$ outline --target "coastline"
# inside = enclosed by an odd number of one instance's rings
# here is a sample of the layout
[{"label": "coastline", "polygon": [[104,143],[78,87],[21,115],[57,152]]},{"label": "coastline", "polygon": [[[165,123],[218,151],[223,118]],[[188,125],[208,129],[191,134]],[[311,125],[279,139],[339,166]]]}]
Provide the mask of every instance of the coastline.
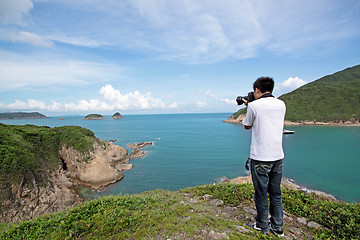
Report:
[{"label": "coastline", "polygon": [[[286,120],[284,122],[284,126],[337,126],[356,127],[360,127],[360,122],[343,121],[335,122],[324,122],[308,121],[304,121],[294,122]],[[240,115],[238,118],[234,119],[235,118],[230,118],[226,120],[224,120],[221,122],[236,124],[242,124],[242,120],[244,119],[245,115]]]},{"label": "coastline", "polygon": [[360,126],[360,123],[353,123],[349,121],[347,122],[338,122],[340,123],[332,122],[313,122],[309,121],[295,122],[287,121],[287,119],[284,123],[285,126],[351,126],[349,127],[353,126],[358,127]]},{"label": "coastline", "polygon": [[105,146],[94,142],[94,152],[90,153],[90,160],[87,162],[80,162],[75,159],[80,159],[85,156],[80,156],[79,153],[72,149],[68,149],[64,147],[60,150],[60,154],[67,166],[68,177],[74,182],[76,182],[75,186],[86,186],[95,190],[104,187],[121,180],[124,178],[123,171],[130,170],[133,166],[128,160],[144,157],[147,153],[141,149],[146,147],[148,145],[153,145],[153,142],[134,143],[128,145],[133,150],[129,153],[123,146],[115,145],[108,141],[102,141]]}]

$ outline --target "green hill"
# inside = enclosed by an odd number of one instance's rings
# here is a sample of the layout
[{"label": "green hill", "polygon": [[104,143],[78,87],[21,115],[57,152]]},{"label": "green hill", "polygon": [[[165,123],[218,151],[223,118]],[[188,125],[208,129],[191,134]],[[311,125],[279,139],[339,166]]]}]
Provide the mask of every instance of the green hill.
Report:
[{"label": "green hill", "polygon": [[[315,122],[330,122],[339,123],[347,121],[354,123],[358,123],[360,120],[360,65],[355,66],[321,78],[303,86],[289,93],[283,95],[278,98],[282,100],[286,103],[287,109],[285,120],[296,122],[308,121]],[[246,114],[246,109],[241,109],[231,117],[235,119],[242,114]]]},{"label": "green hill", "polygon": [[360,65],[358,65],[321,78],[315,81],[305,85],[289,93],[283,95],[278,98],[285,102],[287,106],[286,120],[293,121],[293,122],[304,121],[337,122],[346,121],[358,122],[360,118]]}]

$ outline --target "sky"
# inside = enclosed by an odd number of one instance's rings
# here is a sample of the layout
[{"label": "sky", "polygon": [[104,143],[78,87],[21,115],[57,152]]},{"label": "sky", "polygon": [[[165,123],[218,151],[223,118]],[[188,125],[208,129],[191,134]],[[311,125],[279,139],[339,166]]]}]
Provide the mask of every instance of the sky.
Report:
[{"label": "sky", "polygon": [[74,0],[70,1],[56,0],[0,0],[0,112],[37,111],[49,116],[78,115],[93,113],[109,115],[118,111],[122,114],[152,114],[234,112],[239,109],[235,101],[237,96],[246,96],[252,89],[252,83],[260,76],[271,76],[275,81],[274,96],[279,96],[327,75],[360,64],[360,0],[222,0]]}]

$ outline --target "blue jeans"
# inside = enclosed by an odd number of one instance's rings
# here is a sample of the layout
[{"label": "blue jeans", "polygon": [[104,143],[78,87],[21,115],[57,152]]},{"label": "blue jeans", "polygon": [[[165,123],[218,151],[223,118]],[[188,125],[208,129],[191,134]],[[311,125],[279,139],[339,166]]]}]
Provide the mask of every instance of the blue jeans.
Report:
[{"label": "blue jeans", "polygon": [[281,193],[280,182],[281,184],[282,173],[283,159],[271,162],[267,161],[259,161],[251,159],[251,174],[254,187],[255,191],[254,198],[257,212],[257,216],[255,218],[258,227],[262,228],[263,230],[268,231],[269,229],[269,224],[268,213],[269,215],[268,200],[267,193],[269,193],[270,203],[270,216],[271,214],[270,222],[273,228],[277,229],[281,229],[283,225],[283,210]]}]

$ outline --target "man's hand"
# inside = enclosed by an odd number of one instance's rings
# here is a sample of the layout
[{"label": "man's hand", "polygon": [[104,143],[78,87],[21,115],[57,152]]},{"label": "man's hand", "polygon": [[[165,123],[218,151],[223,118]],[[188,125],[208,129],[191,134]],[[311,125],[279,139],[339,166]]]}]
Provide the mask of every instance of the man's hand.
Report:
[{"label": "man's hand", "polygon": [[[248,106],[248,102],[245,98],[241,98],[245,105]],[[248,126],[244,125],[244,127],[246,130],[250,130],[252,127],[253,126]]]},{"label": "man's hand", "polygon": [[245,165],[245,169],[249,171],[250,170],[251,158],[249,158],[251,157],[247,158]]},{"label": "man's hand", "polygon": [[244,98],[242,98],[242,100],[247,107],[248,105],[248,101]]}]

